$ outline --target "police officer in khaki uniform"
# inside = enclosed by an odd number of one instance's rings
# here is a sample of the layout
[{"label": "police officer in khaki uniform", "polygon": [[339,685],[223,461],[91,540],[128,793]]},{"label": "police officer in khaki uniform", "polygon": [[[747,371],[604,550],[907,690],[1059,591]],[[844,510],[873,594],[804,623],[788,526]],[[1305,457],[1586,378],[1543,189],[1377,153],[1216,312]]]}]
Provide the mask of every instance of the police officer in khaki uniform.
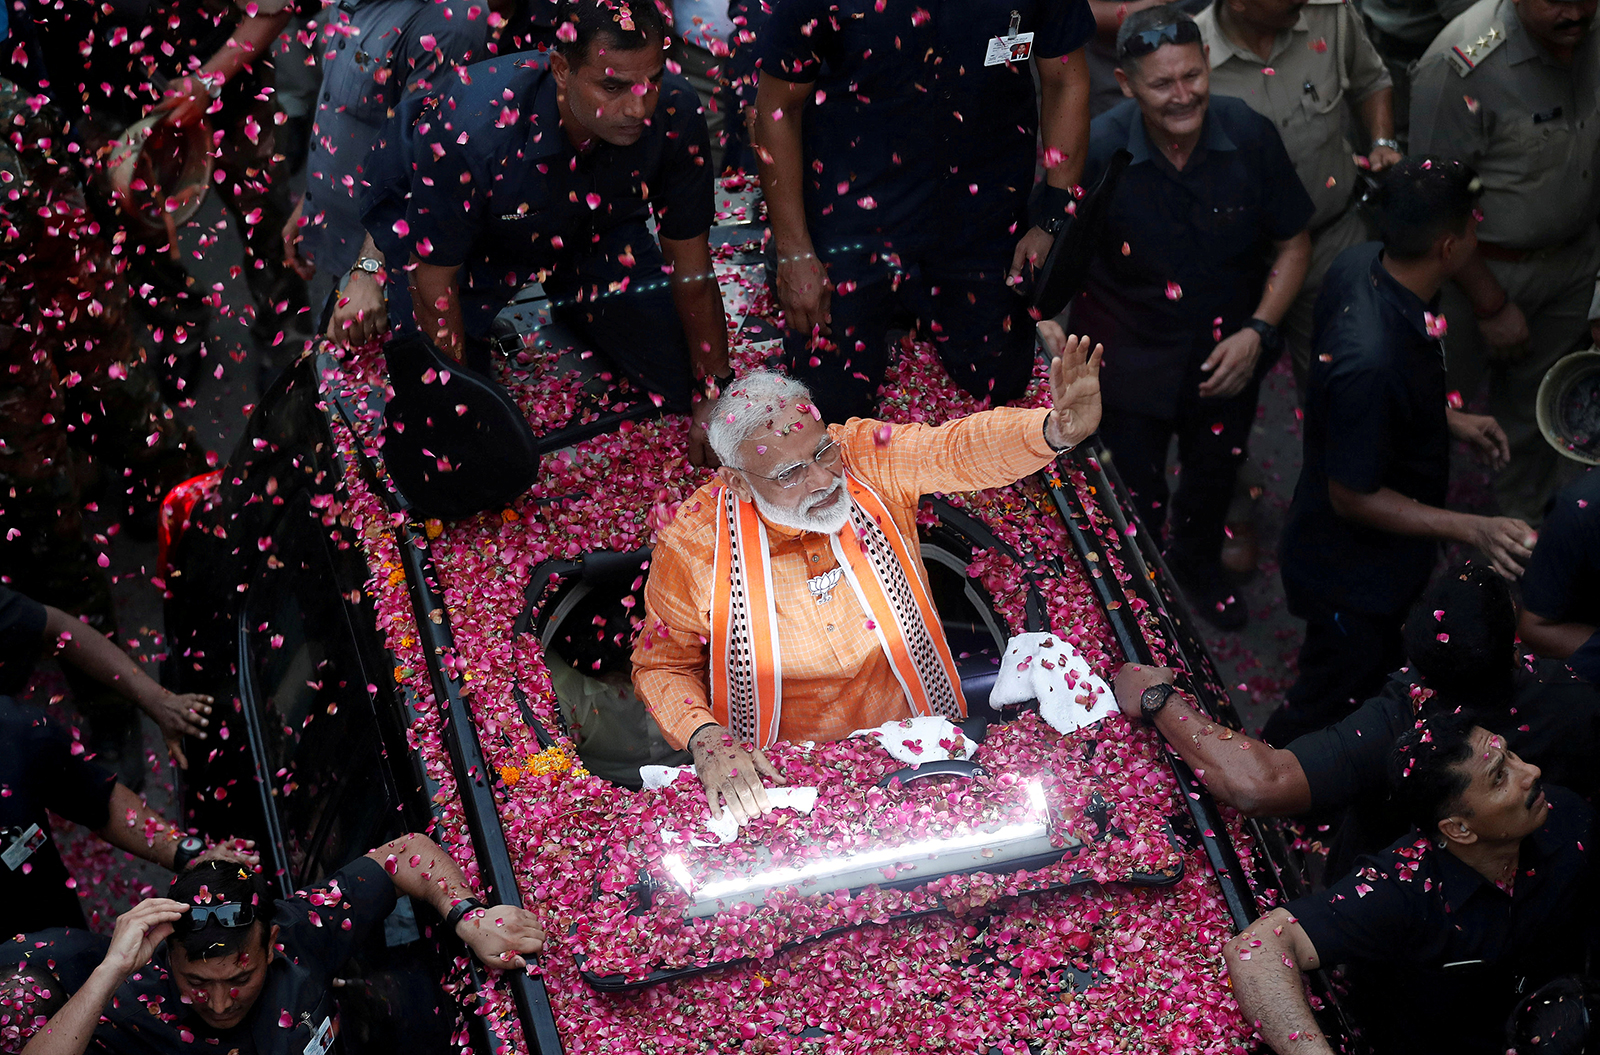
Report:
[{"label": "police officer in khaki uniform", "polygon": [[1360,9],[1366,23],[1371,41],[1383,58],[1393,81],[1394,138],[1400,142],[1403,152],[1409,143],[1411,80],[1411,69],[1424,54],[1435,38],[1453,19],[1470,8],[1474,0],[1361,0]]},{"label": "police officer in khaki uniform", "polygon": [[1219,0],[1195,17],[1208,49],[1213,94],[1236,96],[1274,123],[1316,211],[1311,221],[1312,257],[1304,285],[1281,326],[1298,384],[1304,385],[1312,339],[1312,310],[1324,275],[1340,251],[1367,240],[1366,227],[1354,204],[1360,180],[1347,125],[1352,104],[1373,147],[1367,162],[1378,171],[1400,159],[1392,128],[1391,79],[1352,5],[1340,0]]},{"label": "police officer in khaki uniform", "polygon": [[1483,180],[1478,257],[1444,291],[1443,311],[1450,325],[1445,338],[1451,386],[1470,398],[1487,374],[1490,410],[1510,440],[1512,461],[1494,482],[1502,512],[1537,525],[1551,496],[1575,471],[1542,438],[1535,417],[1536,394],[1543,375],[1560,358],[1592,340],[1600,310],[1595,278],[1600,265],[1600,155],[1600,38],[1590,31],[1598,0],[1481,0],[1442,31],[1414,71],[1412,151],[1456,158],[1473,165]]}]

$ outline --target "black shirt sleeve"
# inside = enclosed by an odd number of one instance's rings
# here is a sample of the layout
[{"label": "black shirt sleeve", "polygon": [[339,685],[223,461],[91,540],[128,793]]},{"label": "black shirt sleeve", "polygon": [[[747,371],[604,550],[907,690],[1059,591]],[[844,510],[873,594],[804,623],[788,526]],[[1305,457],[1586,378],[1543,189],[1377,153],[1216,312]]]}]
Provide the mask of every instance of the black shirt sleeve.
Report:
[{"label": "black shirt sleeve", "polygon": [[808,83],[817,81],[822,62],[818,47],[832,32],[828,11],[829,5],[823,0],[773,0],[771,14],[763,27],[756,46],[760,54],[760,72],[794,83]]},{"label": "black shirt sleeve", "polygon": [[1557,496],[1541,527],[1538,540],[1521,582],[1524,608],[1546,619],[1566,622],[1585,601],[1589,605],[1600,604],[1593,598],[1579,599],[1574,588],[1592,579],[1578,571],[1590,569],[1600,558],[1594,548],[1600,537],[1600,508],[1584,498],[1584,492],[1594,490],[1591,479],[1585,477],[1579,484],[1592,484],[1587,488],[1576,486],[1564,488]]},{"label": "black shirt sleeve", "polygon": [[26,687],[43,648],[47,615],[45,606],[4,586],[0,586],[0,694],[16,696]]},{"label": "black shirt sleeve", "polygon": [[684,240],[706,234],[714,218],[714,174],[712,170],[708,129],[700,109],[699,99],[691,85],[675,76],[668,76],[669,89],[658,102],[658,114],[665,110],[669,128],[662,166],[663,187],[651,189],[650,203],[657,219],[660,238]]},{"label": "black shirt sleeve", "polygon": [[1377,857],[1361,857],[1354,872],[1327,889],[1292,901],[1287,909],[1305,931],[1324,966],[1355,961],[1404,961],[1410,951],[1420,948],[1416,933],[1428,917],[1419,901],[1423,884],[1410,882],[1398,875],[1392,850]]},{"label": "black shirt sleeve", "polygon": [[1337,809],[1353,804],[1362,794],[1386,786],[1388,758],[1395,742],[1408,726],[1412,711],[1406,682],[1392,678],[1379,696],[1367,700],[1361,707],[1338,723],[1295,739],[1285,748],[1297,757],[1306,776],[1313,811]]},{"label": "black shirt sleeve", "polygon": [[364,855],[328,877],[322,884],[296,893],[295,897],[277,902],[275,922],[281,929],[284,946],[296,956],[308,958],[329,974],[337,970],[363,941],[393,911],[398,895],[392,879],[381,865]]},{"label": "black shirt sleeve", "polygon": [[1077,50],[1089,42],[1094,36],[1096,29],[1093,13],[1087,0],[1048,0],[1040,8],[1041,26],[1035,41],[1035,55],[1041,59],[1058,57]]},{"label": "black shirt sleeve", "polygon": [[478,92],[459,87],[423,113],[411,139],[409,188],[410,196],[401,235],[425,264],[456,268],[467,262],[473,246],[484,227],[493,175],[483,159],[504,157],[498,148],[497,124],[508,121],[484,110]]}]

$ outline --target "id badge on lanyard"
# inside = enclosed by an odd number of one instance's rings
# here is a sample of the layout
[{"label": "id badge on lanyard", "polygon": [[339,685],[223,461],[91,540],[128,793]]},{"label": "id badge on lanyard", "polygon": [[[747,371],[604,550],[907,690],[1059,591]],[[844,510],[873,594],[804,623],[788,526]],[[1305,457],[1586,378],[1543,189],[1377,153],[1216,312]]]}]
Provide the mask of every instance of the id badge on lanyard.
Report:
[{"label": "id badge on lanyard", "polygon": [[1010,14],[1010,22],[1006,36],[989,38],[984,62],[984,66],[1019,63],[1025,62],[1030,58],[1035,34],[1031,32],[1019,33],[1021,20],[1019,11],[1013,10]]},{"label": "id badge on lanyard", "polygon": [[15,871],[38,849],[46,842],[50,836],[36,823],[19,833],[0,855],[0,859],[10,870]]}]

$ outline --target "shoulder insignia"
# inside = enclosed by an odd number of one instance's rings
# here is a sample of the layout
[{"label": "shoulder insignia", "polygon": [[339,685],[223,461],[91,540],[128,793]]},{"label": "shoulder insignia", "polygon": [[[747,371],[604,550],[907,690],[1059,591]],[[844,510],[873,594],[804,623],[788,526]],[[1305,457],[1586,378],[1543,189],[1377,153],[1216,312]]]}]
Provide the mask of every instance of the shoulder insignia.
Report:
[{"label": "shoulder insignia", "polygon": [[1446,55],[1460,76],[1467,76],[1505,41],[1506,35],[1498,25],[1491,25],[1487,30],[1473,37],[1470,32],[1459,42],[1448,48]]}]

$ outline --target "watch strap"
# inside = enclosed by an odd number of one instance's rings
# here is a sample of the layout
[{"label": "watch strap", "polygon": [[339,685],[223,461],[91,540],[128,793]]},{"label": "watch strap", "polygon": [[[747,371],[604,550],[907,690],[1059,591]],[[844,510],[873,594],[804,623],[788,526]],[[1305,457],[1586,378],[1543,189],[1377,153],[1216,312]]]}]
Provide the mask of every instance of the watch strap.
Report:
[{"label": "watch strap", "polygon": [[176,874],[184,872],[192,861],[206,851],[204,840],[194,836],[189,836],[179,841],[174,851],[173,870]]},{"label": "watch strap", "polygon": [[469,896],[456,902],[447,914],[444,921],[452,932],[465,916],[469,912],[488,908],[483,902],[475,897]]},{"label": "watch strap", "polygon": [[1276,351],[1281,345],[1281,334],[1277,327],[1259,318],[1253,316],[1244,321],[1244,327],[1255,330],[1261,336],[1263,347],[1269,351]]},{"label": "watch strap", "polygon": [[1067,209],[1076,199],[1071,190],[1052,187],[1046,183],[1041,183],[1036,189],[1030,200],[1028,212],[1030,225],[1052,234],[1057,234],[1065,224],[1068,213]]},{"label": "watch strap", "polygon": [[[1161,712],[1173,696],[1179,694],[1179,690],[1170,683],[1158,683],[1145,689],[1140,695],[1140,708],[1142,721],[1147,725],[1154,725],[1155,716]],[[1154,704],[1147,702],[1147,694],[1156,688],[1165,690],[1159,702]]]}]

